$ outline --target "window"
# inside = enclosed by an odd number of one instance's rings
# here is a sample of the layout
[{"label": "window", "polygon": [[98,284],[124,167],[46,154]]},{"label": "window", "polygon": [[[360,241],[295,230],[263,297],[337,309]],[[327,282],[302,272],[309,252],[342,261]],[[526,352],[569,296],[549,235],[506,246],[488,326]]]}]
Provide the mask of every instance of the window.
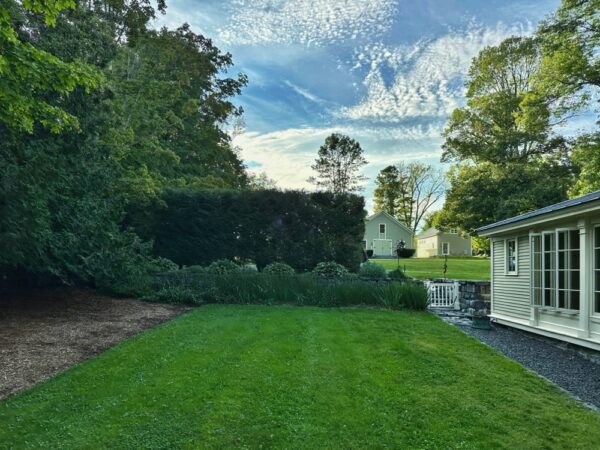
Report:
[{"label": "window", "polygon": [[510,239],[506,241],[506,247],[505,251],[506,259],[506,273],[512,275],[517,275],[517,239]]},{"label": "window", "polygon": [[442,255],[449,255],[449,243],[447,242],[443,242],[442,245]]},{"label": "window", "polygon": [[532,257],[532,305],[569,310],[580,310],[580,263],[579,230],[558,230],[554,232],[546,232],[539,235],[532,235],[530,241]]},{"label": "window", "polygon": [[594,228],[594,244],[593,242],[594,250],[594,279],[593,283],[594,287],[594,310],[593,310],[595,314],[600,314],[600,224]]},{"label": "window", "polygon": [[449,230],[449,234],[458,234],[458,232],[456,228],[452,228]]},{"label": "window", "polygon": [[380,223],[379,226],[379,230],[380,238],[385,238],[386,230],[386,224],[384,223]]}]

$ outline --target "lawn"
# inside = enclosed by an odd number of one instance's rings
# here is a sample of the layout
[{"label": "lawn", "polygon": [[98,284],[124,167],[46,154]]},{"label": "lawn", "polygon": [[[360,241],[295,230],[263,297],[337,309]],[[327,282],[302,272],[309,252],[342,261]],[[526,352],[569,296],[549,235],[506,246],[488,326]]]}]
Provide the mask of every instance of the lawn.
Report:
[{"label": "lawn", "polygon": [[[490,262],[489,258],[475,257],[449,257],[447,262],[448,270],[445,277],[453,279],[482,280],[490,280]],[[406,267],[406,273],[413,278],[421,279],[440,278],[444,277],[443,272],[444,258],[410,258],[410,259],[400,259],[401,268]],[[371,259],[371,261],[382,265],[387,269],[391,270],[397,268],[397,259]]]},{"label": "lawn", "polygon": [[0,403],[0,448],[26,448],[345,448],[549,448],[590,449],[600,443],[600,415],[585,408],[546,381],[429,314],[367,309],[323,309],[310,307],[224,306],[205,306],[144,333],[28,391]]}]

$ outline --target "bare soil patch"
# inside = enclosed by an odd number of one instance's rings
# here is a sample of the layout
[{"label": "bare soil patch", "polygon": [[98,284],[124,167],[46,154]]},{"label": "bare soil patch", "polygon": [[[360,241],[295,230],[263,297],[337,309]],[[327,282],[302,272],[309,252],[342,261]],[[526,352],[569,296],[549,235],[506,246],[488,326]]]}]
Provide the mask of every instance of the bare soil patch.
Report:
[{"label": "bare soil patch", "polygon": [[91,290],[66,288],[7,292],[0,290],[0,399],[29,387],[115,345],[121,341],[143,330],[168,320],[190,309],[183,306],[149,303],[132,299],[117,299],[101,295]]}]

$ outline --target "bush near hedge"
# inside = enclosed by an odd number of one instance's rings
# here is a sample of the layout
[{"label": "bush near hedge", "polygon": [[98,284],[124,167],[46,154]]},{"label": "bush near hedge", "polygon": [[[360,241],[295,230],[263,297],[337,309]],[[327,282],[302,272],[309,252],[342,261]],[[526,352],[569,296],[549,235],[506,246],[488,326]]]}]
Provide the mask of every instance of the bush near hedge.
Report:
[{"label": "bush near hedge", "polygon": [[347,277],[351,274],[344,266],[335,262],[321,262],[311,271],[314,275],[325,278],[340,278]]},{"label": "bush near hedge", "polygon": [[367,262],[362,264],[359,270],[359,276],[364,278],[375,279],[382,279],[387,277],[386,271],[384,267],[375,263]]},{"label": "bush near hedge", "polygon": [[253,260],[260,270],[273,261],[285,261],[296,270],[302,272],[310,270],[320,261],[327,260],[336,261],[352,271],[358,270],[363,252],[362,243],[364,232],[364,198],[354,195],[336,195],[324,192],[309,193],[301,191],[262,190],[258,191],[240,190],[236,191],[220,190],[169,190],[164,193],[160,201],[153,205],[143,204],[130,206],[126,222],[144,239],[154,242],[153,250],[156,256],[168,258],[180,266],[207,265],[216,259]]},{"label": "bush near hedge", "polygon": [[261,272],[265,274],[276,275],[291,275],[295,274],[295,270],[289,265],[284,263],[279,262],[275,262],[267,265]]}]

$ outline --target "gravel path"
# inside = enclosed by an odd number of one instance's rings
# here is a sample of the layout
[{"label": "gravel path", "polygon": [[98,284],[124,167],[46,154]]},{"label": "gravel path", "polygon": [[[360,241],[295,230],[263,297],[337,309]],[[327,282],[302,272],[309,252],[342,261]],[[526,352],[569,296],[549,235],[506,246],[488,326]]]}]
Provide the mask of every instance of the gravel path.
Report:
[{"label": "gravel path", "polygon": [[457,326],[467,334],[472,336],[533,371],[544,377],[587,405],[600,411],[600,352],[585,349],[569,344],[516,329],[496,324],[492,324],[492,330],[483,330],[472,328],[468,319],[439,315],[444,320]]}]

